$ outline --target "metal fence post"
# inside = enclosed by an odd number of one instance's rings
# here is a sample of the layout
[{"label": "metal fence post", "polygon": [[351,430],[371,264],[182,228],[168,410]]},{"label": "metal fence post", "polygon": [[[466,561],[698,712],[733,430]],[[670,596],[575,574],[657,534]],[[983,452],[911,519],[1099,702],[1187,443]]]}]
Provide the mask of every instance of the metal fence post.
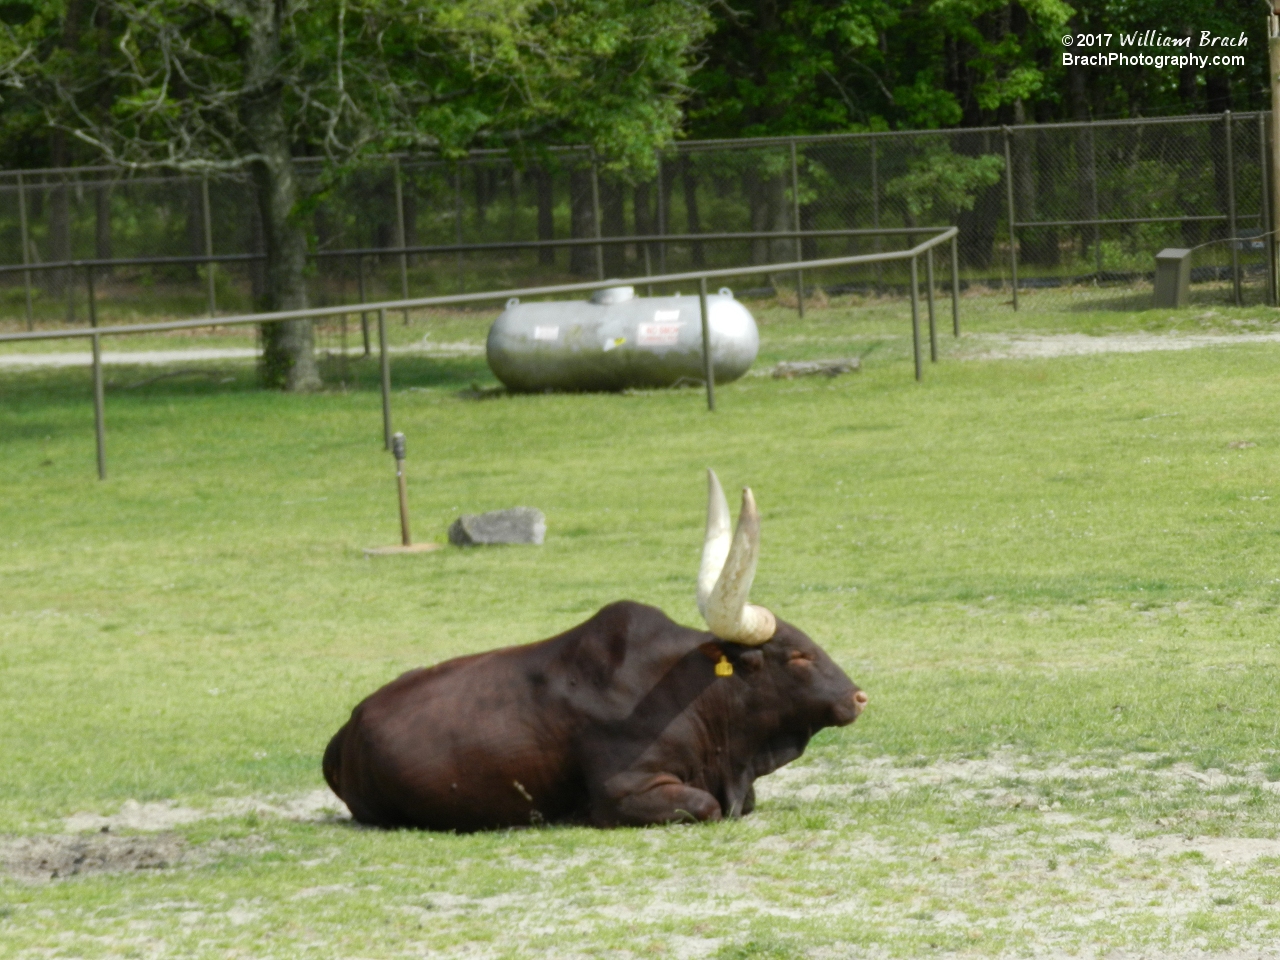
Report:
[{"label": "metal fence post", "polygon": [[1242,299],[1236,217],[1232,111],[1226,110],[1223,117],[1224,123],[1228,203],[1228,224],[1230,240],[1234,303],[1237,307],[1242,305]]},{"label": "metal fence post", "polygon": [[707,299],[707,279],[703,276],[699,281],[699,298],[704,375],[705,381],[708,410],[714,413],[715,407],[714,384],[714,372],[710,333],[708,304]]},{"label": "metal fence post", "polygon": [[[94,334],[91,339],[92,345],[92,371],[97,471],[100,480],[106,480],[104,388],[101,356],[100,335]],[[93,267],[89,264],[86,268],[86,276],[89,300],[89,315],[91,327],[96,329],[97,325]]]},{"label": "metal fence post", "polygon": [[[29,265],[30,245],[28,230],[25,189],[23,174],[20,170],[17,175],[17,183],[20,225],[20,240],[22,248],[22,263],[24,267]],[[33,330],[33,301],[31,283],[31,274],[29,270],[23,270],[24,281],[27,331]]]},{"label": "metal fence post", "polygon": [[[657,158],[657,191],[656,206],[659,236],[666,236],[666,203],[664,167],[660,153]],[[659,274],[666,273],[666,244],[660,241],[658,245]]]},{"label": "metal fence post", "polygon": [[[1280,17],[1273,14],[1267,19],[1268,45],[1268,55],[1271,103],[1269,131],[1270,145],[1270,177],[1272,226],[1280,221]],[[1270,248],[1270,261],[1274,267],[1278,244],[1273,235],[1273,242]],[[1276,295],[1280,298],[1280,288]]]},{"label": "metal fence post", "polygon": [[1012,297],[1012,304],[1015,312],[1018,308],[1018,268],[1013,175],[1011,159],[1010,132],[1008,126],[1002,127],[1004,143],[1005,170],[1011,274],[1013,292]]},{"label": "metal fence post", "polygon": [[[792,181],[793,203],[793,218],[794,228],[797,232],[801,231],[797,151],[796,143],[794,138],[789,141]],[[805,314],[804,297],[804,270],[796,270],[798,315],[802,320]],[[795,254],[797,262],[803,260],[803,241],[801,236],[797,235],[795,242]]]},{"label": "metal fence post", "polygon": [[931,362],[937,362],[938,357],[936,324],[935,317],[934,288],[934,270],[933,247],[929,247],[926,253],[926,269],[927,303]]},{"label": "metal fence post", "polygon": [[[593,149],[591,156],[591,191],[593,226],[594,236],[597,241],[601,239],[601,216],[599,192],[598,167]],[[605,278],[603,251],[603,244],[597,243],[595,247],[597,274],[597,279],[601,280]]]},{"label": "metal fence post", "polygon": [[[409,299],[409,289],[407,268],[408,264],[408,257],[404,249],[407,244],[404,211],[402,180],[400,163],[398,157],[393,159],[393,165],[397,221],[397,243],[400,248],[399,261],[402,299]],[[409,324],[409,311],[406,307],[403,314],[405,326]]]},{"label": "metal fence post", "polygon": [[[363,304],[367,302],[365,275],[365,259],[362,254],[357,256],[358,295],[360,303]],[[361,310],[361,325],[364,357],[368,357],[371,352],[368,312]]]},{"label": "metal fence post", "polygon": [[1274,220],[1270,205],[1270,192],[1265,114],[1259,111],[1258,118],[1259,158],[1261,183],[1260,218],[1264,232],[1264,242],[1266,251],[1267,287],[1265,300],[1266,304],[1275,306],[1277,302],[1276,289]]},{"label": "metal fence post", "polygon": [[386,334],[386,308],[379,308],[377,322],[380,353],[380,378],[385,450],[390,450],[392,441],[392,428],[390,398],[390,369],[388,349]]},{"label": "metal fence post", "polygon": [[960,323],[959,300],[960,294],[958,260],[958,236],[953,236],[950,244],[951,252],[951,273],[952,295],[953,329],[954,336],[958,338],[960,334]]},{"label": "metal fence post", "polygon": [[202,178],[202,212],[204,232],[204,242],[206,259],[207,293],[209,316],[216,316],[215,265],[212,259],[213,253],[212,228],[210,206],[208,174],[204,174]]},{"label": "metal fence post", "polygon": [[[1090,218],[1096,221],[1100,218],[1098,188],[1096,138],[1094,131],[1090,128],[1087,132],[1090,147],[1089,174],[1091,197],[1091,209]],[[1101,242],[1101,225],[1095,222],[1094,227],[1095,264],[1095,287],[1102,282],[1103,264]]]},{"label": "metal fence post", "polygon": [[[454,175],[455,209],[455,225],[456,243],[460,246],[463,242],[463,209],[461,187],[461,166],[455,168]],[[457,270],[459,286],[459,292],[465,292],[466,288],[465,284],[464,261],[463,252],[459,250],[456,256]]]},{"label": "metal fence post", "polygon": [[88,309],[90,324],[91,328],[97,328],[97,323],[95,285],[95,276],[93,264],[86,264],[86,285],[88,296]]},{"label": "metal fence post", "polygon": [[922,378],[922,367],[920,343],[919,309],[918,298],[918,256],[912,256],[910,262],[910,296],[912,320],[912,330],[915,378],[919,382]]},{"label": "metal fence post", "polygon": [[[877,152],[877,139],[871,138],[870,145],[871,192],[873,227],[877,231],[880,227],[879,186],[878,179]],[[877,295],[880,294],[883,281],[883,263],[876,262],[876,287]],[[873,241],[873,248],[876,253],[881,252],[881,239],[878,234]]]},{"label": "metal fence post", "polygon": [[106,480],[104,392],[100,340],[98,335],[92,336],[93,388],[97,473],[100,480]]}]

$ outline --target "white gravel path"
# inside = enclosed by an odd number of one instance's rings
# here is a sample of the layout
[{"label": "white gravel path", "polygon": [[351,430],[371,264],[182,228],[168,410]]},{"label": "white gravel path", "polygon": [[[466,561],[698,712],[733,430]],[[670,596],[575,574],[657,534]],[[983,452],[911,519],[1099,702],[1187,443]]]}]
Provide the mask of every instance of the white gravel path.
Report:
[{"label": "white gravel path", "polygon": [[[1280,342],[1280,332],[1268,333],[1194,334],[1156,334],[1140,333],[1093,336],[1082,334],[965,334],[954,355],[961,359],[1037,359],[1119,353],[1189,350],[1209,347]],[[135,351],[106,351],[102,356],[104,365],[158,365],[217,360],[247,361],[256,359],[261,351],[247,347]],[[0,354],[0,369],[19,369],[88,366],[92,362],[88,349],[82,352]],[[391,353],[436,356],[480,355],[484,352],[484,344],[465,342],[441,343],[428,342],[390,348]],[[348,354],[359,355],[359,349],[351,349]]]},{"label": "white gravel path", "polygon": [[1280,333],[1190,334],[1161,334],[1133,333],[1096,336],[1081,334],[967,334],[961,340],[961,355],[969,359],[1032,359],[1103,354],[1197,349],[1207,347],[1262,343],[1280,343]]},{"label": "white gravel path", "polygon": [[[225,347],[221,348],[194,348],[177,350],[107,351],[102,353],[103,365],[164,365],[190,362],[228,360],[237,361],[256,360],[262,351],[249,347]],[[0,354],[0,369],[56,368],[90,366],[92,362],[91,354],[87,348],[82,352],[35,353]],[[476,355],[484,352],[483,344],[460,343],[430,343],[391,347],[389,352],[396,354],[416,354],[430,356]],[[347,353],[357,357],[362,351],[352,348]]]}]

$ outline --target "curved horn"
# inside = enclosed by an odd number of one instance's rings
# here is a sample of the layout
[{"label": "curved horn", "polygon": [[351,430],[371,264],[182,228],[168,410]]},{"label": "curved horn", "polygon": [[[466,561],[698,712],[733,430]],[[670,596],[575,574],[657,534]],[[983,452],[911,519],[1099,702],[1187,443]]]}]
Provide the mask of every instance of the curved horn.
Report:
[{"label": "curved horn", "polygon": [[[711,631],[718,638],[747,645],[755,646],[767,642],[776,632],[776,618],[768,609],[747,603],[759,556],[759,514],[750,488],[744,488],[738,525],[726,558],[713,587],[700,607]],[[709,506],[708,539],[703,556],[703,568],[700,574],[699,596],[702,600],[702,577],[706,575],[711,535],[711,514],[714,508]]]},{"label": "curved horn", "polygon": [[708,501],[706,531],[697,584],[697,602],[700,613],[706,620],[708,600],[724,567],[731,545],[731,519],[724,491],[714,471],[708,469]]}]

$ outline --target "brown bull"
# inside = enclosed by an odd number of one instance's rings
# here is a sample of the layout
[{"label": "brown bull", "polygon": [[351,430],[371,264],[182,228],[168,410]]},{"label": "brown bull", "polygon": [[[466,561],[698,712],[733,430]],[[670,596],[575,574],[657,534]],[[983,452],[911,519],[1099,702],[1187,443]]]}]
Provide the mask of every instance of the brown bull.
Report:
[{"label": "brown bull", "polygon": [[711,473],[707,536],[699,579],[698,602],[712,632],[679,626],[655,608],[627,601],[608,605],[583,624],[548,640],[461,658],[405,674],[361,702],[325,751],[323,767],[327,782],[361,823],[469,831],[544,822],[575,822],[604,826],[659,823],[682,819],[712,820],[749,813],[754,804],[753,781],[799,756],[816,730],[852,723],[868,698],[808,636],[747,600],[758,554],[758,514],[747,489],[736,535],[730,543],[728,508],[718,482]]}]

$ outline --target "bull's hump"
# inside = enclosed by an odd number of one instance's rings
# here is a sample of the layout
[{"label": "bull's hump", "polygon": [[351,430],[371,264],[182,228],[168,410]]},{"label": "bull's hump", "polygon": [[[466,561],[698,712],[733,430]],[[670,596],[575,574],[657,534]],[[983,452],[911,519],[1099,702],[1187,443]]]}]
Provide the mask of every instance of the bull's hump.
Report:
[{"label": "bull's hump", "polygon": [[587,621],[549,642],[555,652],[553,669],[571,688],[610,693],[610,700],[646,691],[672,666],[707,639],[707,635],[677,624],[658,608],[631,601],[620,601],[605,606]]}]

